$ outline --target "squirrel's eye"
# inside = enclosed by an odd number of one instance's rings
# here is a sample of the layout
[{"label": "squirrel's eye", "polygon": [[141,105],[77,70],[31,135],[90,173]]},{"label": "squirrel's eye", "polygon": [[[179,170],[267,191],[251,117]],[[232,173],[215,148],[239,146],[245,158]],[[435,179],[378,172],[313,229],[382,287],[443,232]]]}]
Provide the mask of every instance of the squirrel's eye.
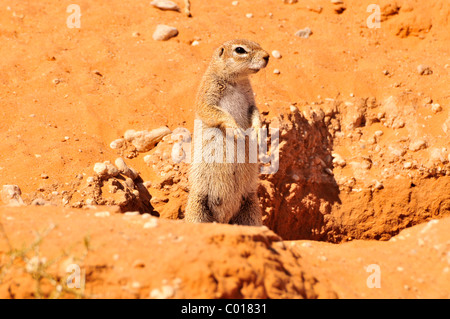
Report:
[{"label": "squirrel's eye", "polygon": [[247,52],[244,48],[240,47],[237,47],[235,50],[235,52],[239,54],[243,54],[247,53]]}]

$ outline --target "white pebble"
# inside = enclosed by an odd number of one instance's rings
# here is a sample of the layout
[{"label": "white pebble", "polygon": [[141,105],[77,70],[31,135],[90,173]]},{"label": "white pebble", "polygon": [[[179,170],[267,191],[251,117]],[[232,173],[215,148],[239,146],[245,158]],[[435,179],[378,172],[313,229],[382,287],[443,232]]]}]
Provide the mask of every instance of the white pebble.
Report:
[{"label": "white pebble", "polygon": [[110,143],[110,148],[114,149],[118,149],[123,147],[125,143],[125,139],[121,138],[115,140]]},{"label": "white pebble", "polygon": [[307,39],[308,38],[309,38],[312,33],[311,29],[308,27],[306,27],[306,28],[298,30],[295,34],[295,36],[296,36]]},{"label": "white pebble", "polygon": [[152,36],[155,41],[166,41],[173,37],[177,36],[178,35],[178,31],[175,27],[159,24],[156,28]]},{"label": "white pebble", "polygon": [[151,218],[149,221],[144,224],[143,228],[146,229],[154,228],[158,226],[158,219],[156,218]]},{"label": "white pebble", "polygon": [[437,104],[432,104],[432,108],[431,108],[434,113],[437,113],[442,111],[442,109],[441,105],[436,103]]},{"label": "white pebble", "polygon": [[96,217],[108,217],[110,216],[110,212],[106,211],[102,212],[97,212],[93,215]]},{"label": "white pebble", "polygon": [[280,52],[276,50],[273,50],[272,52],[272,56],[277,59],[280,59],[282,57]]},{"label": "white pebble", "polygon": [[159,9],[163,10],[167,10],[178,11],[180,10],[179,6],[175,3],[171,1],[167,0],[154,0],[149,4]]}]

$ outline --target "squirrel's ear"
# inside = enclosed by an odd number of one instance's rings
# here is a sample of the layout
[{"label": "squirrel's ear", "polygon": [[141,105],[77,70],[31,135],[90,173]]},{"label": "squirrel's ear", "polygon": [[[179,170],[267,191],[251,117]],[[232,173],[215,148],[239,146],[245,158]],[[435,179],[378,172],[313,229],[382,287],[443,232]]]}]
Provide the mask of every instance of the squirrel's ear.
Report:
[{"label": "squirrel's ear", "polygon": [[218,56],[221,57],[222,57],[222,56],[224,52],[224,48],[222,47],[217,51],[219,52]]}]

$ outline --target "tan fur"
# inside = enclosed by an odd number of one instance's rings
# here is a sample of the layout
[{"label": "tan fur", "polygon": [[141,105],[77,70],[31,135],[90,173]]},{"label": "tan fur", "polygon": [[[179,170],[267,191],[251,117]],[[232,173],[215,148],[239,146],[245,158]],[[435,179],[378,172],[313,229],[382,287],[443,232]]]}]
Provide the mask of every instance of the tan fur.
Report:
[{"label": "tan fur", "polygon": [[[196,105],[196,117],[202,121],[203,131],[203,154],[212,154],[214,148],[225,144],[224,140],[211,140],[206,138],[208,130],[221,130],[225,136],[225,128],[241,129],[246,130],[250,128],[259,129],[261,125],[260,113],[255,104],[253,93],[248,76],[267,66],[269,55],[257,43],[247,40],[232,40],[225,43],[215,51],[211,62],[204,76],[198,93]],[[194,152],[194,162],[191,167],[190,178],[191,186],[185,216],[185,220],[189,222],[215,222],[245,225],[262,225],[262,220],[257,193],[259,167],[257,163],[248,163],[248,145],[246,146],[246,163],[237,163],[234,157],[234,163],[225,163],[225,145],[223,149],[223,163],[210,163],[204,160],[206,155],[201,158]],[[240,53],[242,48],[246,53]],[[234,142],[236,150],[236,139]]]}]

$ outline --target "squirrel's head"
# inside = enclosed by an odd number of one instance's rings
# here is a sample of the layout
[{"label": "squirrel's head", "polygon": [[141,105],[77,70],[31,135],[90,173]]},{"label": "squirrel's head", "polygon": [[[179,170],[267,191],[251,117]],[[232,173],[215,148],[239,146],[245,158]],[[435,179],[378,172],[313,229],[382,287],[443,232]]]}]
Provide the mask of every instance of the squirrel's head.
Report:
[{"label": "squirrel's head", "polygon": [[249,40],[240,39],[224,42],[215,52],[213,61],[224,75],[234,77],[246,76],[257,72],[261,69],[267,67],[270,55],[264,50],[261,47],[258,43]]}]

